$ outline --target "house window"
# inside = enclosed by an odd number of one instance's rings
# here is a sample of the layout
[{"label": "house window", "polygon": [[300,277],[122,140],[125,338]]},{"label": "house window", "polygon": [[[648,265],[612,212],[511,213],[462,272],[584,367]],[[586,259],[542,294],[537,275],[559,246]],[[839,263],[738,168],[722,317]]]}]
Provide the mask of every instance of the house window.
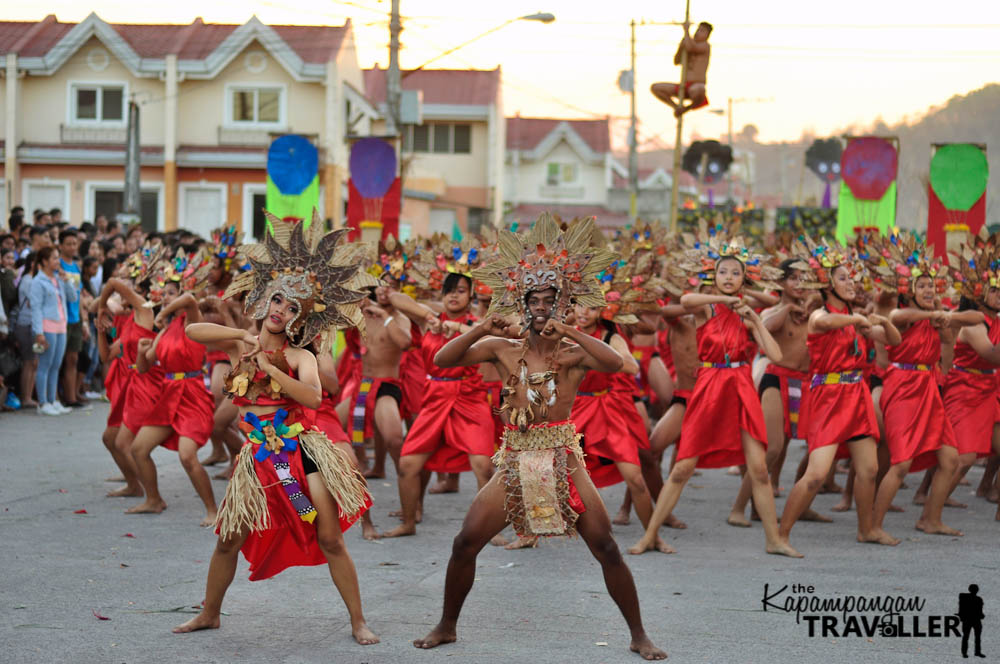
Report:
[{"label": "house window", "polygon": [[284,126],[284,89],[271,87],[249,88],[230,88],[230,103],[231,107],[230,122],[235,126],[249,125],[261,125]]},{"label": "house window", "polygon": [[575,183],[578,178],[578,164],[551,162],[547,164],[547,170],[546,183],[550,186],[560,186]]},{"label": "house window", "polygon": [[71,94],[72,120],[78,123],[113,123],[120,124],[125,119],[125,89],[123,85],[93,85],[73,84]]},{"label": "house window", "polygon": [[422,125],[407,125],[403,131],[403,150],[411,152],[431,152],[441,154],[469,154],[471,150],[471,126],[467,124],[435,123]]}]

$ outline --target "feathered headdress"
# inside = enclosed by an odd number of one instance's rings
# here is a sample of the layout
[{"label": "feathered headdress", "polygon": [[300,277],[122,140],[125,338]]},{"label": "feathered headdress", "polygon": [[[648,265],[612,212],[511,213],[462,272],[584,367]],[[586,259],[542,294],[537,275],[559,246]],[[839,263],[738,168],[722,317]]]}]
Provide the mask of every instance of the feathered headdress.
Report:
[{"label": "feathered headdress", "polygon": [[736,234],[737,226],[727,228],[720,224],[709,227],[701,220],[698,235],[687,233],[683,234],[685,245],[679,267],[690,275],[689,282],[693,286],[704,284],[714,284],[716,266],[722,258],[733,258],[740,261],[745,267],[745,284],[771,290],[780,290],[780,286],[774,281],[781,278],[781,271],[769,264],[766,256],[747,246],[741,236]]},{"label": "feathered headdress", "polygon": [[212,246],[211,253],[213,257],[221,260],[223,271],[228,272],[232,268],[233,262],[237,254],[236,231],[235,225],[231,225],[225,228],[213,231],[212,236]]},{"label": "feathered headdress", "polygon": [[933,280],[937,294],[943,294],[947,291],[950,281],[948,270],[941,260],[934,258],[924,241],[912,233],[896,229],[887,236],[871,233],[860,235],[857,240],[858,257],[866,263],[876,284],[883,290],[892,291],[905,295],[912,293],[916,279],[922,276],[928,276]]},{"label": "feathered headdress", "polygon": [[154,302],[158,302],[162,297],[163,288],[169,283],[178,284],[180,290],[194,292],[202,290],[206,284],[213,265],[209,251],[203,247],[189,256],[182,248],[178,249],[173,259],[162,259],[153,269],[153,275],[150,290],[150,299]]},{"label": "feathered headdress", "polygon": [[602,313],[603,318],[622,324],[632,324],[638,322],[638,315],[647,312],[654,312],[660,309],[659,299],[667,287],[667,282],[660,277],[655,254],[652,247],[639,246],[629,243],[621,252],[623,257],[615,261],[597,276],[608,305]]},{"label": "feathered headdress", "polygon": [[873,281],[866,264],[859,257],[856,248],[842,246],[838,242],[825,238],[821,243],[817,243],[807,234],[803,233],[799,236],[798,240],[792,243],[792,255],[800,258],[807,262],[815,278],[815,284],[820,288],[829,288],[832,284],[832,273],[838,266],[845,266],[848,270],[850,277],[857,282],[866,290],[871,290],[873,286]]},{"label": "feathered headdress", "polygon": [[286,325],[286,332],[294,345],[303,347],[320,335],[320,352],[329,352],[335,341],[335,329],[363,326],[363,318],[358,302],[368,296],[361,288],[378,285],[379,281],[361,269],[367,247],[361,243],[341,244],[349,229],[340,229],[324,234],[322,220],[315,209],[312,222],[307,230],[302,223],[284,221],[269,213],[265,213],[272,226],[261,244],[240,245],[238,252],[250,262],[251,270],[236,275],[224,295],[226,299],[242,292],[248,292],[244,304],[245,313],[258,320],[265,318],[273,295],[278,294],[299,304],[300,313]]},{"label": "feathered headdress", "polygon": [[141,284],[152,277],[156,268],[169,255],[169,249],[157,240],[153,243],[147,242],[139,249],[128,257],[125,262],[127,266],[129,277],[137,284]]},{"label": "feathered headdress", "polygon": [[506,230],[499,231],[497,260],[474,271],[471,275],[494,291],[488,314],[507,315],[517,313],[523,320],[527,320],[525,299],[528,293],[553,288],[557,295],[552,318],[563,321],[572,301],[587,307],[604,307],[606,303],[596,276],[616,259],[616,255],[608,249],[591,247],[590,242],[594,227],[592,219],[587,219],[562,232],[554,218],[549,213],[542,213],[527,236],[520,236]]},{"label": "feathered headdress", "polygon": [[952,274],[956,288],[962,296],[981,303],[990,287],[1000,287],[1000,247],[997,243],[997,236],[989,234],[984,224],[978,235],[969,234],[966,241],[958,252],[952,252],[957,259],[956,264],[952,266]]}]

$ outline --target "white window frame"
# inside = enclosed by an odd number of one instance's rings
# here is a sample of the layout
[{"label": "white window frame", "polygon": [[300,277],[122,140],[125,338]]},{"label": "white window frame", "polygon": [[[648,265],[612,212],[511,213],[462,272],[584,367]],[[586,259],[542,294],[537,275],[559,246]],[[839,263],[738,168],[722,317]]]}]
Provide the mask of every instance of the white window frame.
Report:
[{"label": "white window frame", "polygon": [[[222,221],[221,225],[224,226],[228,223],[228,193],[231,182],[211,182],[202,180],[198,182],[183,182],[178,185],[178,230],[188,226],[187,220],[184,216],[186,207],[185,202],[185,197],[188,190],[193,189],[215,189],[221,192],[222,196]],[[205,240],[210,240],[210,237],[206,237]]]},{"label": "white window frame", "polygon": [[[128,81],[105,80],[101,81],[79,80],[69,80],[67,86],[66,126],[75,127],[90,127],[123,128],[127,126],[129,107],[129,85]],[[123,91],[122,104],[122,120],[100,120],[100,112],[103,102],[103,95],[98,95],[98,117],[94,119],[80,119],[76,118],[77,104],[76,89],[81,88],[103,88],[106,87],[122,87]]]},{"label": "white window frame", "polygon": [[[546,186],[555,187],[561,187],[574,186],[579,184],[582,176],[580,164],[576,162],[558,161],[547,161],[545,164],[545,178]],[[549,166],[556,163],[560,168],[558,182],[554,184],[549,183],[548,176]],[[575,170],[575,178],[570,181],[563,180],[563,169],[567,166],[572,166]]]},{"label": "white window frame", "polygon": [[253,229],[253,196],[259,194],[266,194],[267,188],[266,183],[252,182],[244,182],[242,185],[242,202],[241,206],[242,217],[240,227],[240,236],[242,242],[254,242],[252,235]]},{"label": "white window frame", "polygon": [[[85,181],[84,186],[85,195],[84,220],[96,223],[96,194],[97,190],[125,191],[122,179],[112,181]],[[155,192],[157,196],[157,231],[163,231],[165,227],[164,211],[165,191],[163,182],[140,182],[140,192]]]},{"label": "white window frame", "polygon": [[[288,125],[287,115],[288,93],[287,85],[281,83],[250,82],[246,83],[230,83],[225,86],[225,95],[223,127],[233,129],[285,130]],[[275,122],[239,122],[233,120],[233,97],[236,91],[260,90],[260,89],[279,90],[279,120]]]},{"label": "white window frame", "polygon": [[42,178],[26,178],[22,179],[22,204],[25,208],[25,217],[26,223],[34,224],[33,214],[34,210],[29,208],[28,202],[30,185],[42,185],[51,186],[56,185],[63,187],[65,204],[58,207],[63,213],[63,218],[69,220],[73,221],[71,205],[72,201],[71,194],[71,182],[67,179],[55,179],[44,177]]}]

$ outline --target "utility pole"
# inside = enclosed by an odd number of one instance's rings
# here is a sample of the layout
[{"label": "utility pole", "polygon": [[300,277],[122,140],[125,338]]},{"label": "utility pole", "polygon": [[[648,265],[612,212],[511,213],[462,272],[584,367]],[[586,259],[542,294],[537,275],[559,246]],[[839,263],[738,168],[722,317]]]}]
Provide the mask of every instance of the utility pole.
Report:
[{"label": "utility pole", "polygon": [[[682,141],[682,125],[683,113],[677,117],[675,143],[674,148],[671,193],[670,226],[670,231],[674,233],[677,229],[680,175],[681,167]],[[688,58],[687,49],[682,47],[681,52],[681,79],[678,91],[678,105],[683,108],[688,72]],[[685,37],[687,36],[688,25],[690,21],[690,0],[686,0],[685,19],[684,23]]]},{"label": "utility pole", "polygon": [[401,77],[399,65],[399,55],[400,43],[399,36],[402,29],[401,25],[399,0],[393,0],[391,5],[389,66],[387,74],[387,104],[389,113],[387,120],[387,134],[398,137],[401,133],[400,121],[401,85]]},{"label": "utility pole", "polygon": [[[728,132],[728,142],[731,152],[731,156],[735,158],[735,149],[733,141],[733,98],[729,96],[727,110]],[[726,172],[728,200],[730,204],[735,203],[735,198],[733,194],[733,186],[732,165]]]},{"label": "utility pole", "polygon": [[139,129],[139,107],[133,98],[129,100],[126,143],[123,213],[118,219],[120,223],[127,224],[140,220],[140,152]]},{"label": "utility pole", "polygon": [[636,88],[636,54],[635,50],[636,36],[636,22],[633,18],[630,25],[631,29],[631,83],[630,87],[631,103],[629,141],[629,185],[631,190],[629,215],[630,221],[634,224],[638,216],[637,203],[638,205],[639,185],[637,149],[638,142],[637,137]]}]

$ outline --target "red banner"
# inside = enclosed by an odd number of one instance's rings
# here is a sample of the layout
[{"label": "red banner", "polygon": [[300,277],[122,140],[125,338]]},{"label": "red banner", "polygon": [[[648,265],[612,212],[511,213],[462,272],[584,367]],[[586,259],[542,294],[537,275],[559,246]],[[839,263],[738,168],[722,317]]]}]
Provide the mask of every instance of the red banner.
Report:
[{"label": "red banner", "polygon": [[351,180],[348,181],[349,194],[347,212],[347,226],[353,230],[349,234],[349,239],[353,241],[360,237],[360,230],[362,222],[380,222],[382,226],[382,240],[391,234],[398,239],[399,235],[399,218],[401,206],[401,180],[397,177],[384,196],[379,199],[365,199],[356,188]]},{"label": "red banner", "polygon": [[985,222],[986,214],[986,192],[980,198],[967,212],[947,210],[935,193],[932,187],[928,184],[928,206],[927,243],[933,246],[936,256],[948,261],[946,242],[947,231],[946,226],[961,224],[968,226],[968,230],[974,234],[979,232]]}]

